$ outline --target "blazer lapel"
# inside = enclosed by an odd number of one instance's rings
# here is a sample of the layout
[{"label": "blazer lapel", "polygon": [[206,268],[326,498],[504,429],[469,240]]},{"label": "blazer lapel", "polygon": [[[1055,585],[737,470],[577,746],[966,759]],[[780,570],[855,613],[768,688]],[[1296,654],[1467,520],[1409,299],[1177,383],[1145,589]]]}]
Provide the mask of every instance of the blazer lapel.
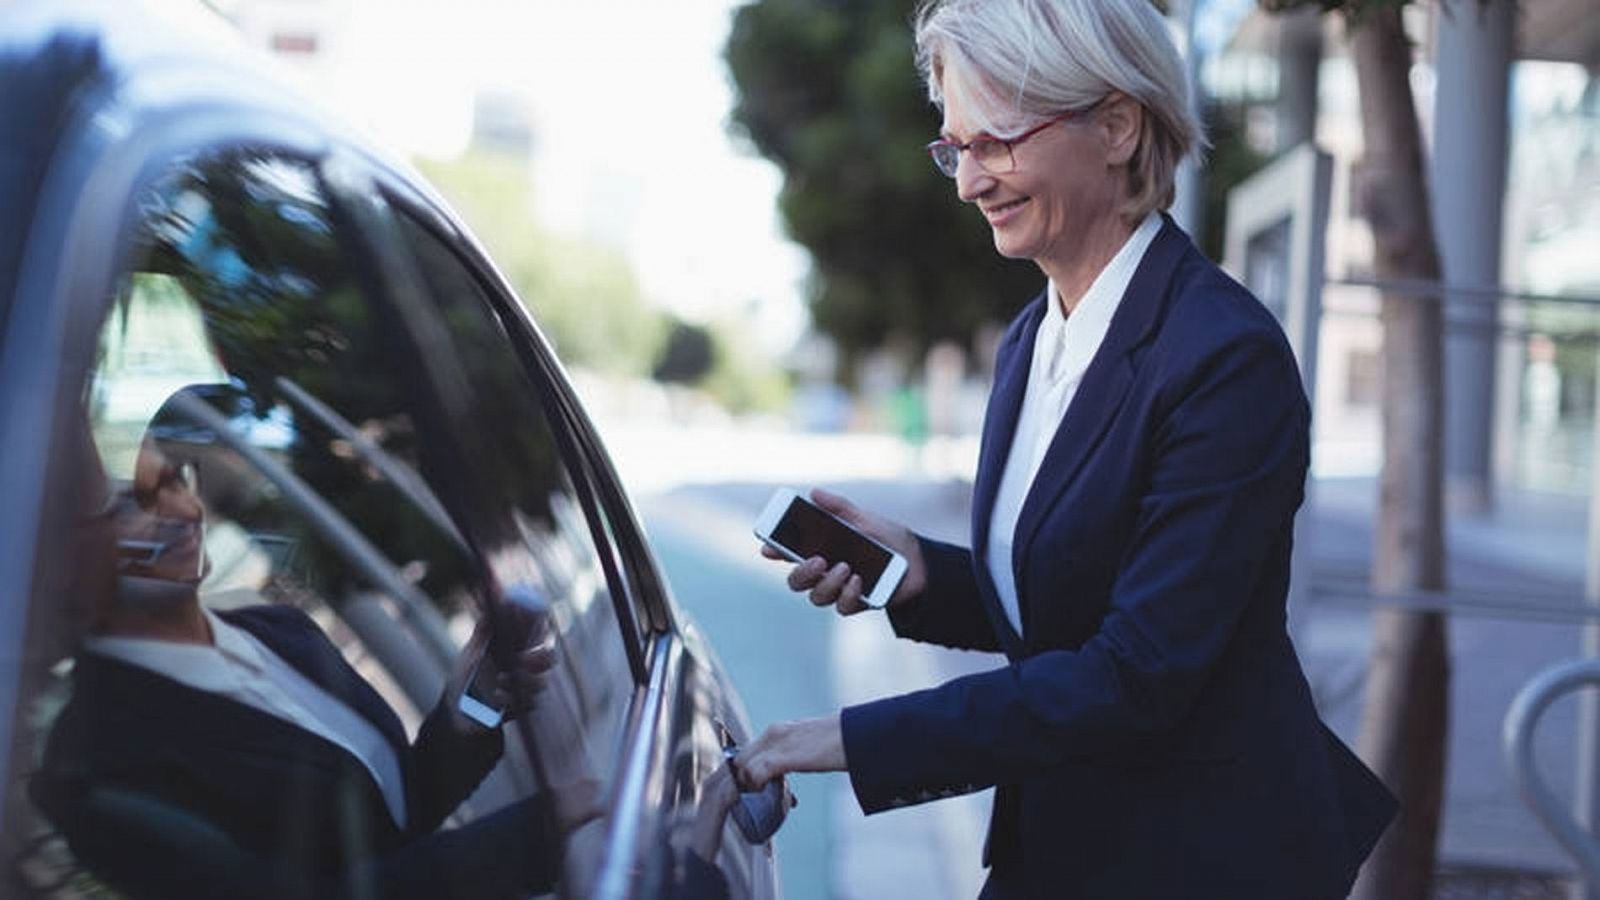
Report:
[{"label": "blazer lapel", "polygon": [[987,567],[987,537],[998,490],[1012,443],[1031,368],[1033,344],[1044,313],[1046,297],[1041,293],[1022,313],[1023,321],[1016,343],[999,363],[985,419],[975,482],[971,529],[976,578],[983,596],[984,606],[1002,646],[1010,658],[1018,658],[1022,650],[1022,639],[1004,613]]},{"label": "blazer lapel", "polygon": [[[1020,571],[1020,564],[1046,514],[1062,496],[1108,428],[1134,380],[1136,370],[1129,354],[1157,329],[1163,317],[1168,287],[1179,261],[1190,244],[1184,233],[1163,213],[1163,225],[1139,264],[1106,333],[1061,421],[1025,499],[1016,528],[1013,565]],[[1028,598],[1019,590],[1019,607],[1026,630]]]},{"label": "blazer lapel", "polygon": [[318,627],[308,619],[296,622],[296,627],[284,627],[286,623],[248,614],[249,609],[232,614],[222,613],[231,623],[249,632],[308,679],[357,712],[378,730],[395,750],[403,768],[408,762],[408,746],[403,727],[391,708],[361,676],[352,669],[329,643]]}]

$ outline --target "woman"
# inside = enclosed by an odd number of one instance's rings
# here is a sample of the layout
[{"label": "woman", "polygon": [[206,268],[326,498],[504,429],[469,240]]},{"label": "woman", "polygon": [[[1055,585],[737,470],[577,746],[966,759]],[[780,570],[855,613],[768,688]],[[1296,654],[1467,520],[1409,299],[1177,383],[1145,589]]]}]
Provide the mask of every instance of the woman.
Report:
[{"label": "woman", "polygon": [[[1320,722],[1284,624],[1292,526],[1307,469],[1309,411],[1295,361],[1276,321],[1248,292],[1206,261],[1162,210],[1171,203],[1175,166],[1199,142],[1182,64],[1149,0],[933,0],[917,16],[918,65],[943,116],[943,135],[928,148],[961,197],[984,213],[1000,254],[1035,261],[1048,283],[1002,338],[975,483],[972,551],[927,539],[819,490],[819,503],[906,556],[910,570],[888,606],[898,636],[1008,654],[1009,666],[923,691],[844,709],[839,715],[772,726],[736,762],[746,788],[791,771],[845,770],[866,813],[996,786],[983,897],[1183,898],[1327,898],[1343,896],[1395,808],[1386,789]],[[862,611],[860,580],[844,566],[813,557],[792,569],[789,585],[846,615]]]}]

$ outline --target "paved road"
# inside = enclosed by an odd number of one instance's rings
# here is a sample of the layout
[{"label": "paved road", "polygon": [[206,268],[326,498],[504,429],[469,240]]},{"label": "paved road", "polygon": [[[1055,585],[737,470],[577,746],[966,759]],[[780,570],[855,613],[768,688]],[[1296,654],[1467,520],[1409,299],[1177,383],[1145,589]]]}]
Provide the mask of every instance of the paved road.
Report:
[{"label": "paved road", "polygon": [[[1000,657],[928,648],[895,639],[880,615],[868,614],[847,620],[815,608],[783,586],[784,567],[761,559],[749,526],[772,490],[770,485],[743,483],[693,486],[641,497],[639,509],[679,601],[708,635],[741,691],[756,729],[780,720],[833,713],[843,705],[925,687],[973,670],[1000,665]],[[921,900],[966,900],[976,895],[983,875],[979,859],[990,792],[864,818],[843,775],[798,775],[792,787],[802,801],[776,839],[786,900],[917,897]],[[894,482],[854,485],[854,495],[881,508],[896,509],[939,494]]]}]

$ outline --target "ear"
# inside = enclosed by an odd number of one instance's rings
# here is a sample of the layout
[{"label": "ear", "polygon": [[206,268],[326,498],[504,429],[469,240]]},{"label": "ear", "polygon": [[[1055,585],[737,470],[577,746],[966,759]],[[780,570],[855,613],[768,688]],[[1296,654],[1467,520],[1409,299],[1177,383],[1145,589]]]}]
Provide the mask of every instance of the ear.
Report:
[{"label": "ear", "polygon": [[1105,147],[1107,166],[1114,167],[1127,165],[1139,144],[1144,124],[1144,109],[1136,100],[1122,93],[1115,93],[1100,107],[1098,119],[1099,131]]}]

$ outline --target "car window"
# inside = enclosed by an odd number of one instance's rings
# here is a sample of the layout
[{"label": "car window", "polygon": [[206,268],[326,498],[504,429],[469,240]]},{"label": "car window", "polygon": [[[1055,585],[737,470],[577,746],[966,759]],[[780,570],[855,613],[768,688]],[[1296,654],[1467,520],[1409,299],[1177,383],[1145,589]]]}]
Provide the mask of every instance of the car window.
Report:
[{"label": "car window", "polygon": [[634,683],[623,676],[630,672],[629,643],[642,661],[635,608],[640,594],[621,558],[594,490],[595,476],[562,413],[551,374],[524,362],[475,273],[441,237],[404,211],[397,217],[429,289],[429,303],[446,325],[455,358],[462,362],[470,420],[483,424],[472,433],[473,475],[491,482],[482,503],[507,502],[524,538],[517,546],[547,561],[544,568],[562,575],[550,593],[560,621],[568,622],[569,643],[558,664],[570,670],[594,766],[604,771],[612,768]]},{"label": "car window", "polygon": [[[491,896],[541,892],[558,875],[561,852],[551,796],[525,748],[529,729],[488,727],[458,713],[455,689],[479,654],[505,664],[504,584],[488,557],[500,552],[460,517],[461,454],[428,367],[418,365],[414,332],[403,327],[311,163],[270,153],[238,152],[186,159],[137,199],[129,265],[116,287],[78,415],[92,439],[93,501],[78,520],[83,552],[116,573],[81,599],[90,626],[44,688],[26,699],[32,762],[27,788],[38,815],[17,870],[34,893],[53,896],[299,896]],[[553,614],[526,625],[567,653],[617,652],[615,619],[604,642],[583,635],[587,608],[610,606],[549,430],[535,420],[518,430],[517,526],[526,538],[515,587],[541,591]],[[629,691],[626,664],[610,682],[587,678],[581,693],[561,679],[555,700],[604,707]],[[484,696],[516,717],[547,702],[526,683],[486,676]],[[537,740],[582,745],[587,735],[546,730]]]}]

